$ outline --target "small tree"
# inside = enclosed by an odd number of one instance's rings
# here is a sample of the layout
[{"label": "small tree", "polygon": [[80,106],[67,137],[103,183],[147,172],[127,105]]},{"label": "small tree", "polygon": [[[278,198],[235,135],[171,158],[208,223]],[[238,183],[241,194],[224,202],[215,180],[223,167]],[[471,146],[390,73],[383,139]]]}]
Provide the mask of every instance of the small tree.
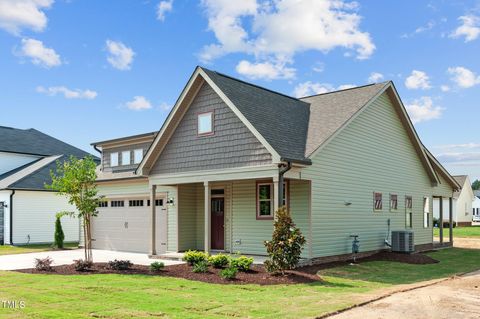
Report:
[{"label": "small tree", "polygon": [[68,161],[57,161],[56,172],[51,171],[52,184],[45,186],[49,189],[57,191],[59,195],[66,196],[69,203],[75,206],[77,210],[76,212],[60,212],[66,214],[77,217],[82,221],[82,225],[84,236],[85,261],[93,261],[92,255],[91,238],[91,221],[93,217],[97,216],[98,212],[97,210],[98,204],[102,197],[98,196],[98,191],[95,184],[96,176],[96,164],[92,157],[88,156],[82,159],[78,159],[71,155]]},{"label": "small tree", "polygon": [[472,184],[472,189],[475,190],[480,190],[480,182],[477,178]]},{"label": "small tree", "polygon": [[264,264],[267,270],[272,273],[278,272],[282,274],[287,270],[295,268],[298,264],[303,247],[306,241],[299,228],[296,227],[287,209],[283,205],[275,214],[274,230],[271,241],[265,241],[265,244],[269,258]]},{"label": "small tree", "polygon": [[54,244],[57,248],[62,249],[64,248],[64,237],[65,239],[64,233],[62,227],[61,220],[61,216],[62,218],[63,214],[57,214],[56,216],[55,227],[54,240]]}]

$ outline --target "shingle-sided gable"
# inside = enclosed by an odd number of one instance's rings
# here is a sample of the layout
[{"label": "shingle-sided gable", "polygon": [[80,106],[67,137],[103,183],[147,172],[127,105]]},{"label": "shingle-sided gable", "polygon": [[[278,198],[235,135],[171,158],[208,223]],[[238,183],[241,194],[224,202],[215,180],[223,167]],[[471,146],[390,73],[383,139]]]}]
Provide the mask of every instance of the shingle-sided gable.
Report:
[{"label": "shingle-sided gable", "polygon": [[[272,156],[253,134],[206,82],[201,87],[181,120],[150,171],[151,174],[161,174],[183,172],[198,170],[220,169],[268,164],[272,163]],[[213,112],[214,120],[214,134],[207,136],[198,136],[197,131],[197,115],[205,112]]]}]

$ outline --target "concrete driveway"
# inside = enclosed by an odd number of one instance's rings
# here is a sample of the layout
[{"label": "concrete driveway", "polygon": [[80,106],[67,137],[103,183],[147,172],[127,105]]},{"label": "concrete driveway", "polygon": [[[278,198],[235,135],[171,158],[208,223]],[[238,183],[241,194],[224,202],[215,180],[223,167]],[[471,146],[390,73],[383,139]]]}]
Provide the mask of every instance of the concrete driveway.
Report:
[{"label": "concrete driveway", "polygon": [[[84,259],[84,249],[75,249],[73,250],[50,251],[35,253],[16,254],[0,256],[0,270],[12,270],[34,268],[34,260],[37,258],[45,258],[48,256],[53,259],[53,265],[60,265],[71,264],[76,259]],[[93,250],[93,258],[95,262],[107,262],[115,259],[122,260],[130,260],[132,263],[142,265],[149,265],[155,261],[160,261],[157,259],[150,259],[147,254],[112,251],[104,250]],[[160,260],[167,266],[169,265],[182,264],[182,261]]]}]

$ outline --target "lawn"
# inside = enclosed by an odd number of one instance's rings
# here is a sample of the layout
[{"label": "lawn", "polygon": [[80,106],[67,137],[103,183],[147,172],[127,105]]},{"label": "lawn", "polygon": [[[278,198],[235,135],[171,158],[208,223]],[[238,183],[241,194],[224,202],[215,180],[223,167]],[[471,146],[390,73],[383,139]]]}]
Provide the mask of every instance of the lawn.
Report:
[{"label": "lawn", "polygon": [[[480,240],[480,226],[472,226],[470,227],[456,227],[453,229],[453,233],[454,237],[471,238],[479,238]],[[449,228],[444,228],[444,238],[448,238],[449,234]],[[439,236],[439,230],[438,228],[434,228],[434,236],[437,237]]]},{"label": "lawn", "polygon": [[0,318],[55,318],[59,317],[80,318],[100,317],[105,318],[142,318],[156,316],[168,318],[222,318],[226,317],[255,318],[312,318],[328,312],[344,308],[365,299],[365,295],[397,284],[410,283],[449,276],[456,273],[469,272],[480,268],[480,250],[473,250],[452,248],[430,253],[432,257],[442,261],[438,264],[422,265],[411,265],[392,262],[369,262],[354,266],[347,266],[332,268],[321,272],[324,283],[271,286],[245,285],[218,285],[171,278],[137,275],[80,275],[72,276],[23,274],[14,272],[0,272],[0,300],[23,300],[27,304],[24,309],[0,309]]},{"label": "lawn", "polygon": [[[13,246],[5,245],[0,245],[0,256],[3,255],[17,254],[26,253],[39,252],[52,250],[52,245],[50,244],[43,244],[39,245],[38,244],[34,245]],[[69,248],[73,249],[78,247],[78,243],[68,243],[70,244],[65,244],[65,248]]]}]

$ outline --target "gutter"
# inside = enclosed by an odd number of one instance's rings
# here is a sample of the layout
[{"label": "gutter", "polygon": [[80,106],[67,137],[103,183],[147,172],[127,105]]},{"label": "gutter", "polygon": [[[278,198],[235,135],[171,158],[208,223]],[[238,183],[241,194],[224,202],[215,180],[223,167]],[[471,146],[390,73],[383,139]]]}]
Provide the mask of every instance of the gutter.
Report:
[{"label": "gutter", "polygon": [[278,191],[278,207],[282,207],[283,205],[284,178],[284,174],[289,171],[292,167],[292,163],[289,161],[288,160],[286,167],[284,164],[280,164],[279,167],[279,172]]},{"label": "gutter", "polygon": [[13,245],[13,197],[15,193],[15,190],[11,190],[9,208],[10,208],[9,213],[10,211],[9,218],[9,225],[10,229],[9,233],[10,241],[10,245]]},{"label": "gutter", "polygon": [[291,163],[295,163],[305,165],[312,165],[312,163],[310,159],[306,159],[302,160],[288,158],[282,157],[280,160],[284,162]]}]

